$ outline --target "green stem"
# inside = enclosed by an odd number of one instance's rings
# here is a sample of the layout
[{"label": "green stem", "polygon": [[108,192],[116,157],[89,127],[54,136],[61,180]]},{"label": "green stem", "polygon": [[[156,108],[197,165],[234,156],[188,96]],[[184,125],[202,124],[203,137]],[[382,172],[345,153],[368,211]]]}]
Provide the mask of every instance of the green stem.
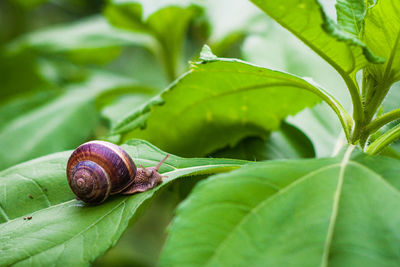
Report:
[{"label": "green stem", "polygon": [[388,93],[390,88],[393,83],[391,75],[392,68],[393,62],[398,52],[398,48],[400,41],[400,30],[399,30],[395,41],[389,57],[386,63],[385,70],[383,76],[374,87],[371,87],[372,93],[377,95],[372,95],[371,102],[366,104],[366,116],[371,120],[374,115]]},{"label": "green stem", "polygon": [[392,121],[394,121],[400,119],[400,109],[396,109],[394,110],[389,112],[377,118],[371,122],[366,126],[365,131],[371,134],[375,132],[383,126]]},{"label": "green stem", "polygon": [[367,123],[371,121],[386,96],[390,88],[390,84],[389,86],[385,84],[383,85],[373,89],[375,93],[371,99],[371,101],[366,105],[365,110],[365,118]]},{"label": "green stem", "polygon": [[318,96],[329,105],[336,114],[338,117],[340,121],[342,126],[347,140],[350,142],[351,138],[351,129],[353,125],[353,121],[351,117],[336,99],[321,88],[317,87],[319,89],[317,90],[316,91],[314,86],[308,86],[308,90],[312,92]]},{"label": "green stem", "polygon": [[353,79],[351,79],[349,75],[342,75],[343,78],[347,86],[351,96],[353,107],[353,111],[354,127],[350,142],[353,144],[359,139],[359,137],[364,120],[364,113],[362,101],[359,89]]},{"label": "green stem", "polygon": [[380,152],[386,147],[396,140],[396,139],[400,138],[400,124],[399,124],[378,138],[373,142],[372,142],[365,151],[369,154],[374,155]]}]

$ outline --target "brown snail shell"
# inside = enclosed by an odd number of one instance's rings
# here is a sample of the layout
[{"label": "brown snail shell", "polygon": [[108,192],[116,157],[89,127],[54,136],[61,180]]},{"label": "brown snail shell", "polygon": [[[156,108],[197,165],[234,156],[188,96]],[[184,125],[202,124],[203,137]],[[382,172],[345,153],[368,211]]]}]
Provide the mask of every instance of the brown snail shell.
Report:
[{"label": "brown snail shell", "polygon": [[162,183],[162,177],[158,172],[159,168],[168,157],[169,154],[154,167],[145,168],[142,166],[138,170],[132,159],[123,149],[116,145],[105,141],[90,141],[79,146],[71,155],[67,164],[67,178],[70,186],[77,198],[91,204],[97,204],[101,203],[111,195],[119,193],[127,195],[146,191]]},{"label": "brown snail shell", "polygon": [[130,186],[134,181],[136,175],[137,169],[134,163],[128,154],[118,146],[108,142],[100,141],[92,141],[83,144],[76,149],[70,157],[67,166],[67,176],[70,187],[77,197],[85,202],[92,203],[101,203],[109,196],[120,192]]}]

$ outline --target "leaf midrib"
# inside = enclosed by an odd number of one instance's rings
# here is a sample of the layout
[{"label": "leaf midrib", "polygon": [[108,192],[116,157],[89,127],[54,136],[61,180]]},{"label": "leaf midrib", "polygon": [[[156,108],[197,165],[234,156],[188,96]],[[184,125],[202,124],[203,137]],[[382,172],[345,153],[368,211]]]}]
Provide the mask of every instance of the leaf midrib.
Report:
[{"label": "leaf midrib", "polygon": [[319,172],[326,171],[327,169],[334,168],[341,165],[340,163],[336,163],[318,169],[300,177],[282,189],[278,191],[273,195],[267,197],[258,204],[251,209],[249,211],[238,223],[222,241],[217,247],[214,252],[204,265],[208,266],[217,255],[219,251],[223,248],[225,243],[229,240],[233,233],[243,225],[250,217],[253,214],[258,210],[262,208],[266,205],[273,201],[274,199],[290,190],[290,189],[312,177]]},{"label": "leaf midrib", "polygon": [[326,238],[322,256],[321,266],[328,266],[328,262],[330,249],[333,238],[339,207],[343,184],[344,184],[344,176],[346,168],[349,164],[351,153],[355,148],[354,144],[348,147],[340,164],[340,169],[337,186],[336,190],[335,190],[332,208],[332,213],[331,215]]}]

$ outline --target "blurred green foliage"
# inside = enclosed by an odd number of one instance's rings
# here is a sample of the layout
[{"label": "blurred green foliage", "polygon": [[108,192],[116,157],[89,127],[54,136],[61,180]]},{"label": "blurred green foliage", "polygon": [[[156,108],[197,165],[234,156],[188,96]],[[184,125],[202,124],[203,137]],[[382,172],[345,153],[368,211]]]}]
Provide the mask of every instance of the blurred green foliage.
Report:
[{"label": "blurred green foliage", "polygon": [[[0,28],[0,147],[0,169],[46,154],[74,148],[84,141],[105,138],[111,129],[129,113],[163,89],[173,80],[189,69],[189,60],[196,60],[203,44],[208,43],[216,55],[245,59],[258,64],[304,76],[311,76],[317,72],[321,76],[315,77],[334,86],[341,83],[334,72],[307,48],[270,20],[252,5],[244,1],[167,1],[84,1],[74,0],[52,1],[28,1],[5,0],[0,2],[0,23],[8,26]],[[95,266],[155,266],[165,238],[164,230],[172,216],[173,209],[181,198],[177,194],[179,187],[165,192],[135,227],[129,231],[119,245],[97,261]],[[257,148],[259,143],[262,147],[259,160],[270,158],[313,157],[314,149],[308,138],[300,130],[288,125],[282,133],[273,133],[269,144],[260,139],[242,141],[253,145],[238,144],[238,148],[220,150],[213,155],[225,155],[247,158],[241,147]],[[297,136],[293,139],[311,144],[306,149],[293,146],[286,136]],[[284,40],[283,46],[276,46],[276,38]],[[324,71],[314,66],[315,61],[324,66]],[[304,66],[303,52],[310,63]],[[230,9],[223,8],[229,2]],[[190,190],[194,183],[185,190]],[[268,52],[273,48],[275,53]]]},{"label": "blurred green foliage", "polygon": [[[202,46],[207,43],[217,56],[238,58],[273,69],[290,72],[303,77],[310,77],[322,85],[348,108],[351,104],[344,83],[334,69],[288,32],[247,1],[215,1],[209,0],[187,1],[129,1],[37,0],[33,1],[15,0],[1,0],[0,5],[0,59],[0,170],[24,161],[51,153],[71,149],[90,139],[108,139],[120,143],[120,136],[110,136],[111,131],[130,114],[142,106],[190,68],[189,61],[197,61]],[[284,158],[318,157],[331,155],[344,136],[333,112],[324,103],[289,118],[278,131],[240,136],[236,143],[209,151],[197,156],[229,157],[257,160]],[[193,181],[168,188],[133,228],[129,230],[120,243],[107,254],[95,262],[94,266],[155,266],[165,239],[165,228],[172,217],[173,210],[194,185]],[[399,94],[392,90],[391,95],[384,104],[385,112],[398,107]],[[395,144],[384,153],[396,157],[400,155],[399,144]],[[178,151],[182,154],[194,157],[193,150]]]}]

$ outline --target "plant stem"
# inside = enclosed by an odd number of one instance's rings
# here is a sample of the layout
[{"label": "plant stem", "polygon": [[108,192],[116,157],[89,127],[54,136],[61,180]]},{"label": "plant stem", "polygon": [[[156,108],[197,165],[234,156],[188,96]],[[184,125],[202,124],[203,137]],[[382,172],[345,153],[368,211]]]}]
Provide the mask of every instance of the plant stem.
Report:
[{"label": "plant stem", "polygon": [[388,123],[395,120],[400,119],[400,109],[395,109],[377,118],[371,122],[366,126],[365,131],[371,134],[375,132],[383,126]]},{"label": "plant stem", "polygon": [[379,137],[374,142],[370,144],[366,150],[368,154],[374,155],[378,153],[397,139],[400,138],[400,124],[398,125]]},{"label": "plant stem", "polygon": [[347,140],[348,140],[349,143],[351,139],[351,129],[353,125],[353,121],[351,117],[336,99],[320,87],[312,85],[307,82],[305,85],[302,83],[298,85],[299,88],[303,88],[313,93],[319,97],[329,105],[336,114],[338,117],[342,126]]},{"label": "plant stem", "polygon": [[354,80],[349,77],[351,76],[345,75],[347,76],[342,75],[351,95],[353,107],[353,111],[354,127],[350,143],[354,144],[358,141],[361,129],[363,125],[364,117],[364,111],[360,93],[359,89]]},{"label": "plant stem", "polygon": [[371,97],[371,101],[365,104],[365,118],[367,123],[369,123],[372,119],[377,111],[379,107],[382,103],[388,92],[390,88],[390,85],[384,84],[381,86],[379,86],[369,89],[374,91],[373,93],[373,97]]}]

